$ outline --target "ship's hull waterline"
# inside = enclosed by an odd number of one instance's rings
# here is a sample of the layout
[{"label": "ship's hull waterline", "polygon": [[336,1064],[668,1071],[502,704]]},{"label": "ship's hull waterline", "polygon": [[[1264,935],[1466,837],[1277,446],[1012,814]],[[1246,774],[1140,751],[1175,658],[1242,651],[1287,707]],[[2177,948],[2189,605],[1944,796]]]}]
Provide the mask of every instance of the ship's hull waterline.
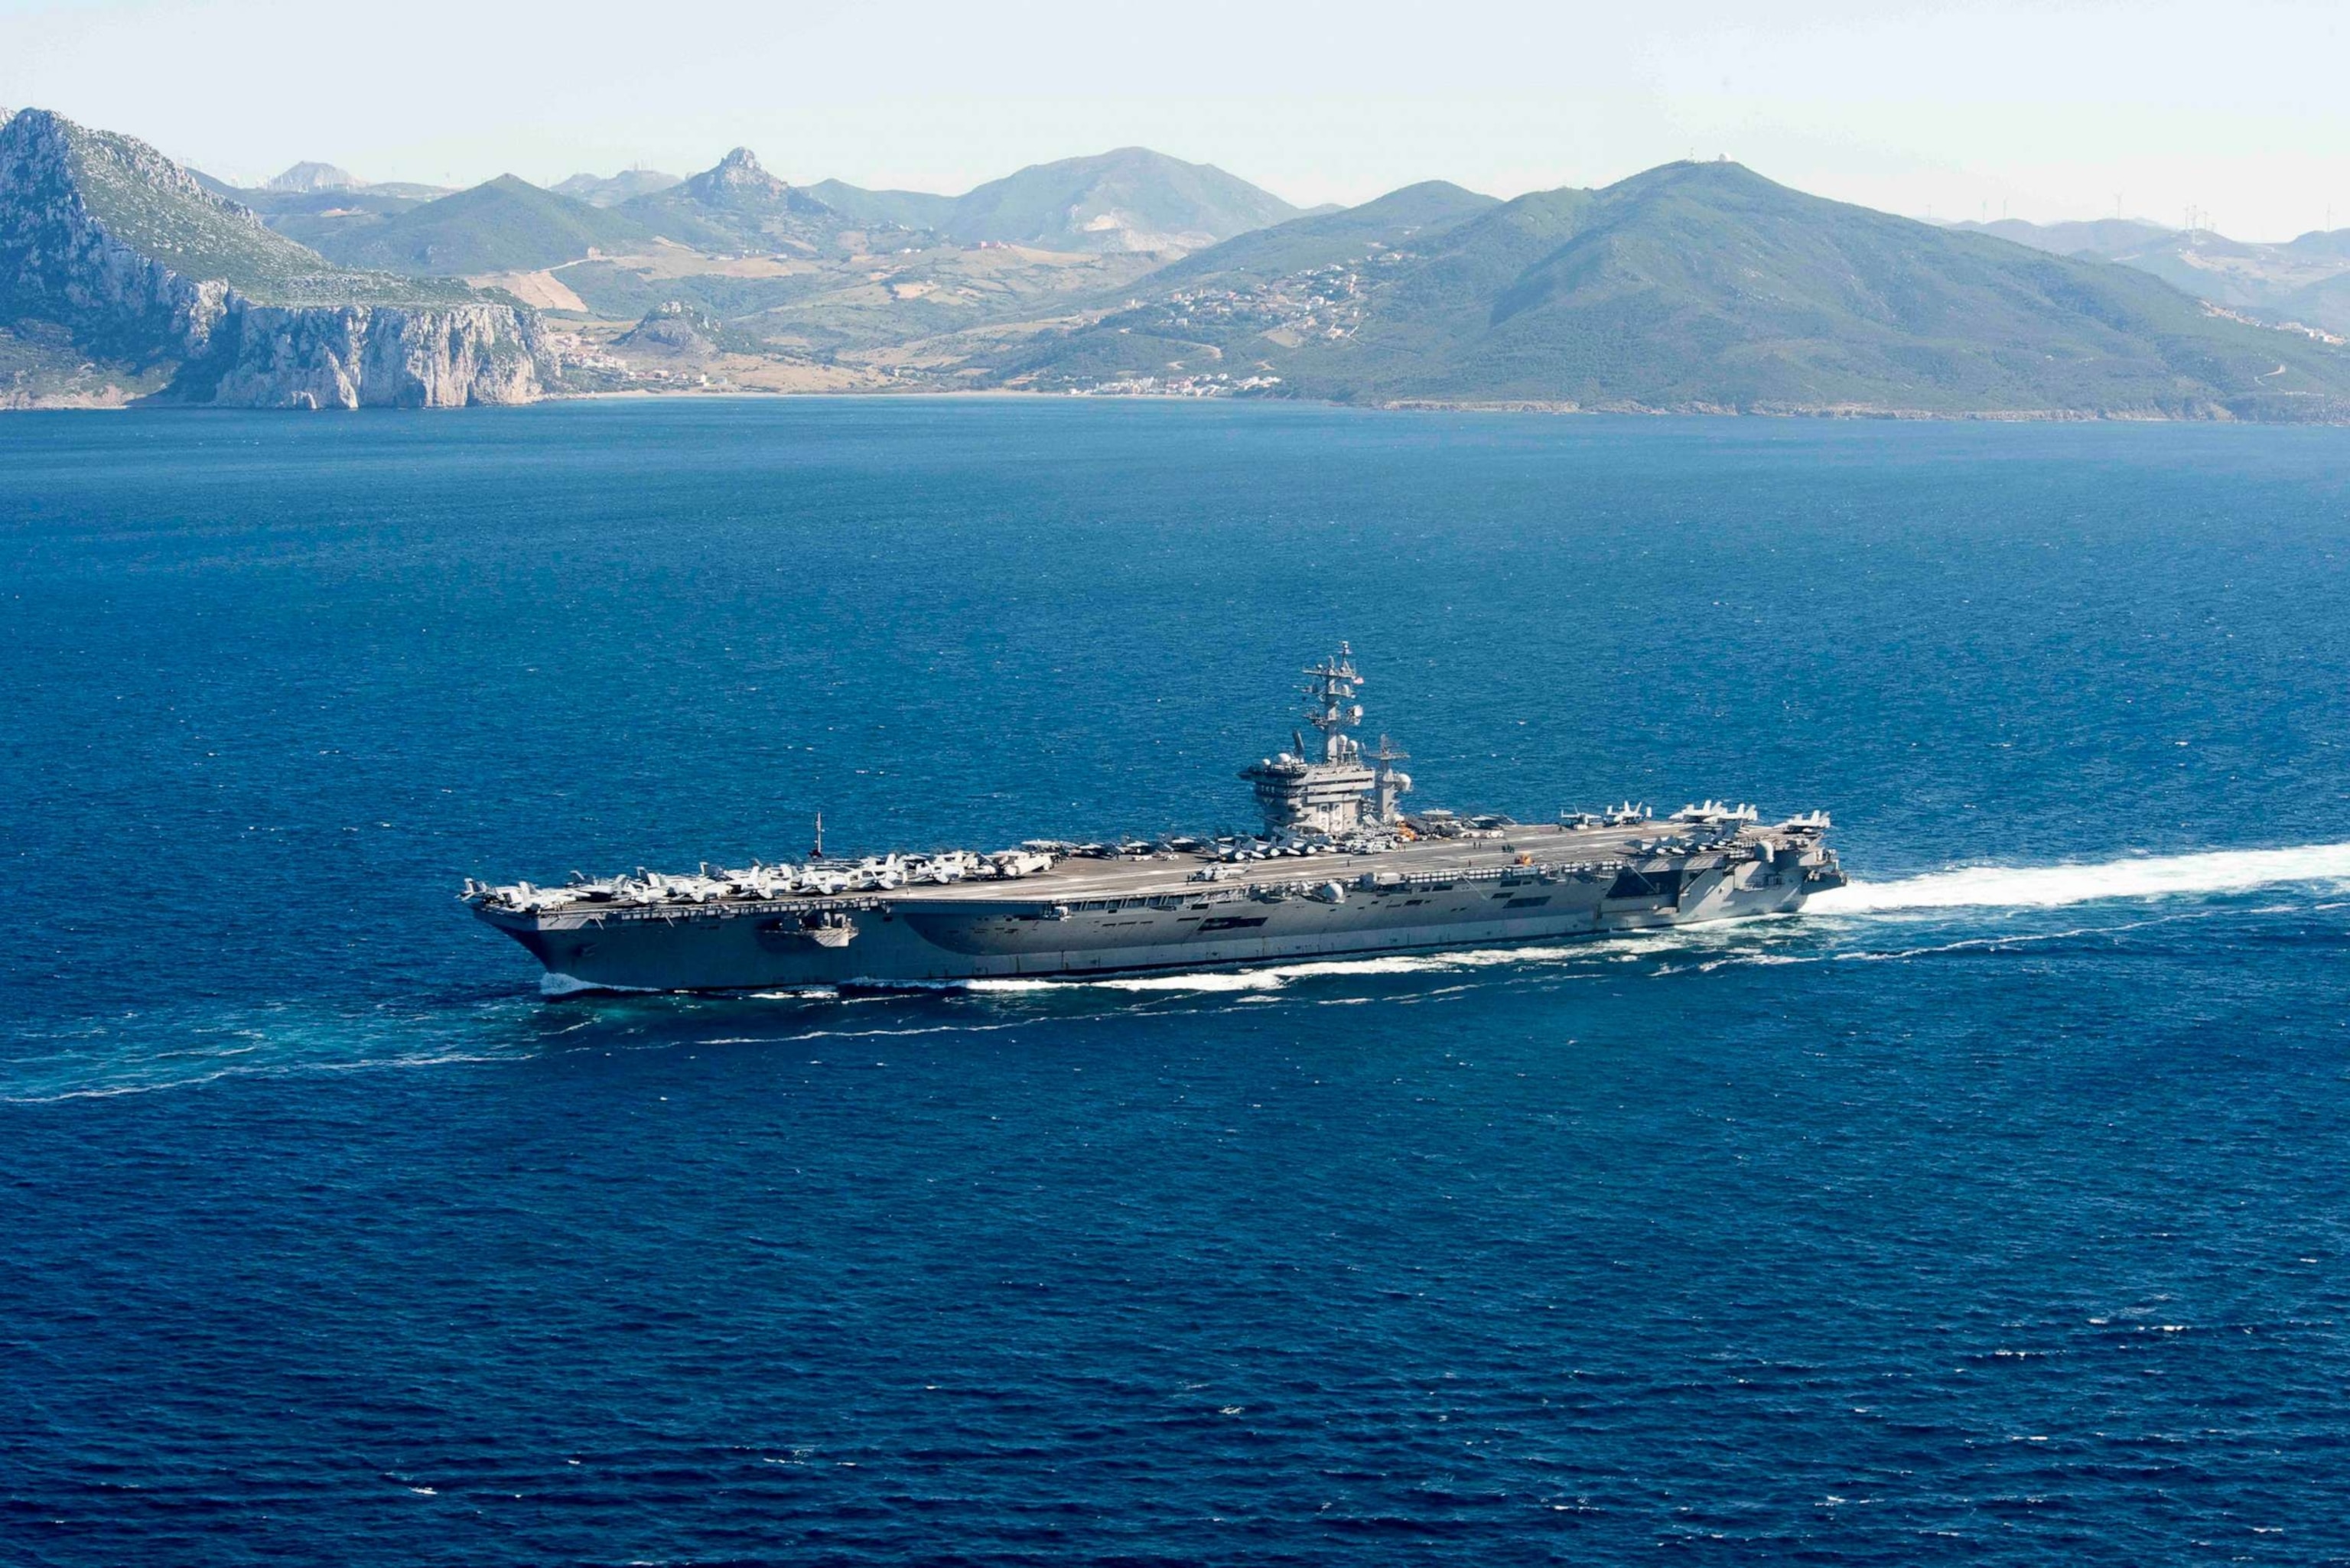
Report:
[{"label": "ship's hull waterline", "polygon": [[[481,918],[521,941],[546,968],[547,992],[794,990],[1195,970],[1280,961],[1541,942],[1793,912],[1834,870],[1803,850],[1558,867],[1519,864],[1514,845],[1481,855],[1432,857],[1408,847],[1382,855],[1273,863],[1284,875],[1205,885],[1183,881],[1186,867],[1162,865],[1067,866],[1014,887],[923,889],[822,900],[746,900],[612,909],[587,908],[531,914],[484,907]],[[827,946],[804,925],[817,906],[846,923],[847,941]],[[1300,892],[1298,872],[1326,875]]]}]

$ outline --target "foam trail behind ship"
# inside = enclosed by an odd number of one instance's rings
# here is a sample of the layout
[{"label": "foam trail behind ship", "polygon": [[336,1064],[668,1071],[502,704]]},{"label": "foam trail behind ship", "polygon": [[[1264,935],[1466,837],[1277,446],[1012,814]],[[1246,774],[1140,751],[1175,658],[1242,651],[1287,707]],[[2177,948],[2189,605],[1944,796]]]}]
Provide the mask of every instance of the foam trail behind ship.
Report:
[{"label": "foam trail behind ship", "polygon": [[2261,850],[2221,851],[2025,867],[1987,867],[1955,869],[1884,882],[1859,881],[1813,896],[1804,912],[1842,916],[1966,908],[2049,908],[2102,900],[2226,894],[2280,885],[2350,879],[2350,842]]}]

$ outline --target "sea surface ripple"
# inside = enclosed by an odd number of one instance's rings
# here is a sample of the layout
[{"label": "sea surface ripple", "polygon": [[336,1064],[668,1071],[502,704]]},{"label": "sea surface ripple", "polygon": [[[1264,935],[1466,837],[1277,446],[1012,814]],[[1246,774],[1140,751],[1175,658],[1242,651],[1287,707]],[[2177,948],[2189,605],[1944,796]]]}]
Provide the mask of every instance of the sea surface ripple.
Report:
[{"label": "sea surface ripple", "polygon": [[[13,920],[0,975],[0,1561],[35,1564],[1203,1561],[2325,1562],[2350,1559],[2350,433],[2330,431],[1858,425],[1378,414],[1299,408],[907,400],[561,406],[468,416],[10,415],[0,433],[0,803]],[[1855,882],[1801,917],[1554,946],[885,994],[539,998],[528,958],[465,917],[458,881],[795,854],[816,808],[836,841],[874,847],[1216,826],[1246,819],[1237,770],[1285,735],[1295,668],[1342,637],[1367,667],[1371,722],[1409,744],[1426,801],[1513,810],[1725,795],[1831,812]]]}]

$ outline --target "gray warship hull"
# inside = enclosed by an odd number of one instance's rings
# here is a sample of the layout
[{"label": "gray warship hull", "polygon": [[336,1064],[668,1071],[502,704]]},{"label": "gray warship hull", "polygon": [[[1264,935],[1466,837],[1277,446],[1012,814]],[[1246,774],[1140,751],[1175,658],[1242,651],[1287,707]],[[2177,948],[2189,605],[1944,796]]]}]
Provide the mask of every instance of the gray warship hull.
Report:
[{"label": "gray warship hull", "polygon": [[1215,880],[1198,880],[1202,858],[1067,859],[1020,878],[818,898],[726,898],[614,908],[580,904],[528,911],[477,904],[479,918],[521,942],[545,967],[545,991],[781,991],[1193,970],[1294,960],[1534,943],[1794,912],[1812,892],[1844,881],[1834,857],[1811,832],[1748,827],[1732,842],[1658,854],[1647,847],[1679,825],[1649,820],[1596,830],[1547,825],[1513,827],[1497,839],[1407,843],[1372,854],[1304,854],[1215,867]]},{"label": "gray warship hull", "polygon": [[823,853],[821,815],[808,862],[670,877],[648,872],[551,888],[468,883],[463,896],[481,919],[521,942],[545,965],[546,991],[775,991],[1192,970],[1294,960],[1525,943],[1793,912],[1812,892],[1844,881],[1819,814],[1762,826],[1752,808],[1709,801],[1658,820],[1633,805],[1540,826],[1399,807],[1414,784],[1395,764],[1409,758],[1385,736],[1367,753],[1347,733],[1361,721],[1360,674],[1347,646],[1306,671],[1305,722],[1320,733],[1318,751],[1295,731],[1292,747],[1246,768],[1265,826],[1253,837],[1103,846],[1035,843],[983,857],[960,850],[847,862]]}]

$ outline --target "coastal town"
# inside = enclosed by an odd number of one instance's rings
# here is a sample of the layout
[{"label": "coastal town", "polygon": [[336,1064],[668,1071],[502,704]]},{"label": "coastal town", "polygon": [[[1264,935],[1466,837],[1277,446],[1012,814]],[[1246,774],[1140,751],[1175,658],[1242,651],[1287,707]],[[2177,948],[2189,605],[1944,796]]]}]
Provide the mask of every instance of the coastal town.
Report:
[{"label": "coastal town", "polygon": [[1408,253],[1374,246],[1372,256],[1296,271],[1253,285],[1175,291],[1154,302],[1130,304],[1131,325],[1173,337],[1191,330],[1253,331],[1284,347],[1294,348],[1310,340],[1342,341],[1355,335],[1366,318],[1370,281],[1364,275],[1367,267],[1392,265],[1411,258]]}]

